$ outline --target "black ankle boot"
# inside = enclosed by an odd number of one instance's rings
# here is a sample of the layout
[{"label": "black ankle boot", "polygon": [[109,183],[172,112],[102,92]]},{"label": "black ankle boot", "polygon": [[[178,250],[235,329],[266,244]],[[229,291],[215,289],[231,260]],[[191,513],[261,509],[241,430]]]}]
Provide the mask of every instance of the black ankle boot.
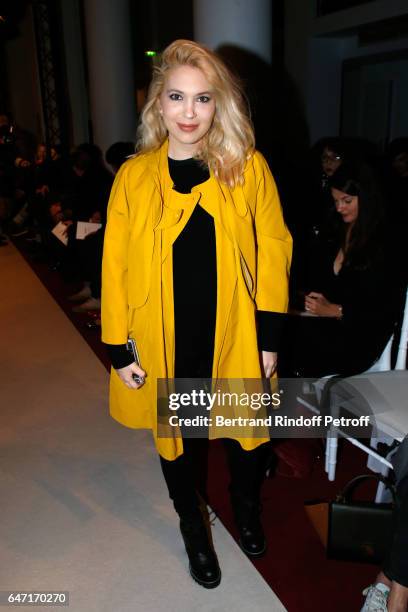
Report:
[{"label": "black ankle boot", "polygon": [[239,543],[242,550],[251,558],[258,558],[264,555],[266,551],[267,545],[260,518],[260,514],[261,508],[259,502],[253,501],[240,496],[231,495],[231,500],[235,518],[236,525],[239,532]]},{"label": "black ankle boot", "polygon": [[211,545],[205,524],[201,517],[192,519],[180,518],[180,527],[189,561],[189,567],[190,573],[193,579],[202,586],[206,588],[215,588],[220,584],[221,578],[221,574],[216,555]]}]

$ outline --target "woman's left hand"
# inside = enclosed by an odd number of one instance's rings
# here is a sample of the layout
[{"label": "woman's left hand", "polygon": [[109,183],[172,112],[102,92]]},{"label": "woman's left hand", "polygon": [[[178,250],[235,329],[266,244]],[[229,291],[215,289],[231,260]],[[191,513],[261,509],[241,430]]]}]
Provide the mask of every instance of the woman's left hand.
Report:
[{"label": "woman's left hand", "polygon": [[305,310],[317,316],[332,317],[339,317],[340,308],[339,306],[328,301],[323,294],[316,292],[311,292],[305,296]]},{"label": "woman's left hand", "polygon": [[263,373],[266,378],[270,378],[275,373],[277,366],[277,361],[278,357],[277,352],[262,351],[262,357]]}]

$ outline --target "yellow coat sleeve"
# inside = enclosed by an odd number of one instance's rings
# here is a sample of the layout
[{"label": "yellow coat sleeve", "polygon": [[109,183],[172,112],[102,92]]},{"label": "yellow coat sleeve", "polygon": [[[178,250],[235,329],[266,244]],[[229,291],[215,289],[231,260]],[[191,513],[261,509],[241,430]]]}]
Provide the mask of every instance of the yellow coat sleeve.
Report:
[{"label": "yellow coat sleeve", "polygon": [[258,310],[269,311],[283,313],[287,311],[288,305],[289,277],[292,253],[292,238],[284,222],[280,200],[275,182],[267,163],[260,153],[256,152],[254,156],[254,166],[257,183],[255,218],[255,223],[257,243],[257,287],[255,297],[256,305]]},{"label": "yellow coat sleeve", "polygon": [[107,219],[104,241],[102,268],[101,318],[102,322],[102,341],[109,344],[123,344],[127,342],[128,326],[128,259],[129,233],[129,208],[127,183],[128,163],[122,165],[115,179],[108,204]]}]

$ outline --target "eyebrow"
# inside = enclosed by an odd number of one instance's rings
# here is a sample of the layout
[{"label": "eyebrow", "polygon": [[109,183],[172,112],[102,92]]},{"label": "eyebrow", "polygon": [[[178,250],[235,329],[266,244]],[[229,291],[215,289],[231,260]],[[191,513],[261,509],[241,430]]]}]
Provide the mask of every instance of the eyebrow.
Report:
[{"label": "eyebrow", "polygon": [[[174,92],[175,93],[183,94],[186,93],[182,91],[175,88],[171,88],[167,90],[166,89],[166,93]],[[206,95],[210,95],[214,92],[208,91],[203,91],[205,92],[200,92],[194,95],[196,95],[197,96]]]}]

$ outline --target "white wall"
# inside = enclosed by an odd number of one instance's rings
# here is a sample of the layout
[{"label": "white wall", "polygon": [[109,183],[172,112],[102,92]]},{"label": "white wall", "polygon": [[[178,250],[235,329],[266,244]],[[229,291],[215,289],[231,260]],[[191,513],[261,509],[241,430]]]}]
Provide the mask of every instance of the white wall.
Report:
[{"label": "white wall", "polygon": [[[315,18],[312,31],[313,35],[326,35],[330,33],[334,34],[342,31],[354,29],[360,26],[373,23],[407,14],[408,10],[407,4],[407,0],[378,0],[355,7],[321,17]],[[315,0],[311,0],[310,4],[316,4]]]},{"label": "white wall", "polygon": [[118,141],[131,141],[135,140],[137,108],[134,79],[129,0],[85,0],[84,6],[86,35],[87,59],[89,74],[89,93],[94,142],[105,152],[109,146]]},{"label": "white wall", "polygon": [[339,126],[341,95],[341,81],[342,61],[347,53],[350,43],[348,39],[310,38],[308,58],[309,62],[309,75],[306,93],[306,111],[309,122],[311,144],[324,136],[338,135]]},{"label": "white wall", "polygon": [[271,63],[271,56],[272,46],[271,42],[272,30],[271,0],[194,0],[194,35],[196,40],[214,48],[223,45],[236,45],[257,54],[267,62]]},{"label": "white wall", "polygon": [[337,135],[340,127],[340,114],[342,62],[347,59],[378,54],[408,48],[408,40],[397,40],[360,47],[355,29],[359,24],[370,23],[398,15],[408,14],[408,0],[381,0],[321,18],[315,18],[315,2],[300,0],[285,0],[285,59],[287,69],[297,85],[304,102],[312,143],[324,136]]},{"label": "white wall", "polygon": [[358,37],[354,35],[346,38],[311,38],[309,50],[309,79],[307,91],[307,114],[310,124],[311,141],[314,142],[323,136],[338,135],[340,127],[341,91],[342,67],[343,61],[347,59],[369,56],[408,48],[408,40],[393,41],[361,47],[358,46]]}]

